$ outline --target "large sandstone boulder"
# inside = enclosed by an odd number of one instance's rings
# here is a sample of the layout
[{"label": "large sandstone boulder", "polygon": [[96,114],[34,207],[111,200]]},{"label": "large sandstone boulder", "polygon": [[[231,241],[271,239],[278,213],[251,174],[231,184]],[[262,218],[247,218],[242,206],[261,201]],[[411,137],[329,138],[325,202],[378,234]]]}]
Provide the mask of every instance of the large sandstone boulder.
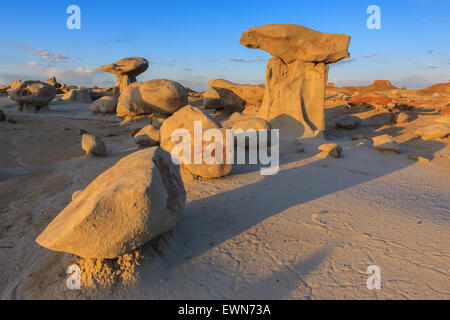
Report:
[{"label": "large sandstone boulder", "polygon": [[188,104],[188,94],[184,87],[180,84],[174,81],[162,79],[157,79],[144,82],[137,82],[129,85],[121,95],[118,102],[117,109],[117,115],[120,117],[133,117],[141,115],[145,115],[155,113],[165,114],[169,115],[172,114],[184,106]]},{"label": "large sandstone boulder", "polygon": [[244,105],[254,105],[261,106],[264,95],[265,85],[259,85],[237,84],[221,79],[216,80],[210,80],[209,85],[217,91],[221,97],[224,96],[225,98],[221,98],[223,104],[227,107],[226,100],[226,92],[230,96],[233,94],[237,96],[235,100],[240,101],[239,105],[235,106],[230,106],[237,111],[242,108],[242,101],[244,101]]},{"label": "large sandstone boulder", "polygon": [[122,159],[111,168],[99,176],[80,193],[48,226],[39,236],[36,240],[40,245],[52,250],[66,252],[87,258],[104,258],[111,259],[133,251],[152,239],[172,229],[184,210],[186,195],[178,167],[174,165],[169,154],[157,147],[136,152]]},{"label": "large sandstone boulder", "polygon": [[117,101],[116,97],[112,96],[104,96],[100,98],[96,100],[95,100],[91,106],[91,110],[93,113],[108,114],[113,113],[116,111]]},{"label": "large sandstone boulder", "polygon": [[[226,156],[227,152],[226,147],[226,136],[222,129],[223,141],[218,141],[219,146],[222,150],[223,158],[223,163],[219,163],[215,162],[210,164],[206,163],[203,157],[201,163],[195,164],[194,145],[194,122],[201,122],[202,125],[201,138],[206,129],[221,129],[221,126],[216,123],[198,108],[188,105],[175,113],[163,123],[160,129],[160,146],[171,154],[173,149],[180,141],[172,141],[171,137],[173,132],[178,129],[184,129],[189,132],[191,141],[191,158],[186,161],[180,163],[181,168],[186,171],[195,176],[205,178],[215,178],[224,176],[230,173],[232,168],[232,164],[226,164]],[[201,150],[203,156],[206,147],[211,143],[210,142],[203,142]],[[181,159],[185,155],[181,152],[175,155]]]},{"label": "large sandstone boulder", "polygon": [[282,123],[292,123],[299,124],[300,136],[314,136],[325,130],[325,119],[324,115],[325,99],[325,92],[328,74],[328,64],[349,57],[348,49],[350,37],[342,34],[326,34],[297,25],[287,24],[272,24],[250,29],[242,34],[240,43],[249,48],[256,48],[264,50],[272,54],[273,58],[269,60],[267,67],[265,90],[263,101],[257,116],[270,121],[274,127],[278,127]]},{"label": "large sandstone boulder", "polygon": [[44,83],[40,81],[29,80],[24,82],[18,81],[13,81],[11,84],[11,88],[9,92],[9,97],[17,103],[19,111],[23,111],[25,107],[34,107],[37,112],[43,107],[47,106],[50,101],[56,97],[56,89],[54,86]]},{"label": "large sandstone boulder", "polygon": [[147,70],[149,65],[148,61],[146,59],[138,57],[128,57],[120,60],[114,63],[108,65],[100,66],[99,69],[103,71],[112,73],[116,75],[117,79],[116,85],[119,89],[120,94],[126,89],[129,84],[136,82],[136,77]]}]

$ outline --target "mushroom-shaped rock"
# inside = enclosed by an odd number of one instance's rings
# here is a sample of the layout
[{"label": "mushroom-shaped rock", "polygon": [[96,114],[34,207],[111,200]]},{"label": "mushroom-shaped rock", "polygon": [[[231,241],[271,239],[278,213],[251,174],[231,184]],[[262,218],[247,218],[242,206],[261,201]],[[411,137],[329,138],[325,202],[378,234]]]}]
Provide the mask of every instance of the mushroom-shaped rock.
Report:
[{"label": "mushroom-shaped rock", "polygon": [[294,124],[301,136],[314,136],[325,129],[324,109],[325,105],[325,92],[329,69],[327,64],[349,57],[348,49],[350,37],[342,34],[331,34],[323,33],[301,26],[289,24],[271,24],[250,29],[242,34],[240,43],[249,48],[256,48],[264,50],[272,54],[273,58],[268,61],[266,76],[265,92],[261,107],[257,116],[267,120],[276,128],[287,123]]},{"label": "mushroom-shaped rock", "polygon": [[10,99],[14,100],[18,104],[19,111],[23,111],[25,107],[34,107],[37,113],[42,107],[47,106],[49,102],[55,98],[56,94],[56,89],[54,86],[38,81],[30,80],[28,81],[13,81],[11,84],[11,88],[9,94]]},{"label": "mushroom-shaped rock", "polygon": [[349,57],[348,49],[350,38],[349,36],[342,34],[324,33],[307,28],[303,26],[291,24],[271,24],[252,28],[243,33],[239,43],[249,48],[256,48],[269,52],[272,56],[281,58],[285,64],[300,60],[305,62],[322,63],[333,63],[345,58]]},{"label": "mushroom-shaped rock", "polygon": [[138,57],[130,57],[119,60],[115,63],[110,64],[99,67],[100,70],[107,72],[114,73],[118,79],[116,85],[119,89],[119,92],[121,92],[130,84],[136,82],[136,77],[147,70],[149,65],[148,61],[146,59]]},{"label": "mushroom-shaped rock", "polygon": [[170,154],[157,147],[136,152],[122,159],[111,168],[100,175],[81,192],[49,225],[39,236],[36,240],[40,245],[52,250],[66,252],[87,258],[101,258],[112,259],[133,251],[152,239],[172,229],[184,210],[186,195],[179,168],[173,164]]}]

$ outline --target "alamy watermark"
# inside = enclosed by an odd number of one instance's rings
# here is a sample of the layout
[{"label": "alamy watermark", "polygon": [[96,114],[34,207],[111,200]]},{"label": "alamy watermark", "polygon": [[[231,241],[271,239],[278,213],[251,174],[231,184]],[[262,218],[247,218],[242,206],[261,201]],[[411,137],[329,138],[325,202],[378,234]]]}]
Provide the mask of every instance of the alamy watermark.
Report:
[{"label": "alamy watermark", "polygon": [[80,30],[81,28],[81,10],[79,6],[77,5],[71,5],[66,9],[66,13],[70,15],[67,19],[66,21],[66,25],[69,30],[75,30],[73,29]]},{"label": "alamy watermark", "polygon": [[379,266],[375,265],[372,265],[367,268],[367,273],[369,276],[367,280],[367,288],[370,290],[380,290],[381,288],[381,270]]},{"label": "alamy watermark", "polygon": [[366,13],[371,15],[367,18],[366,24],[368,29],[371,30],[377,29],[377,30],[381,29],[381,10],[379,6],[377,5],[370,5],[367,9]]},{"label": "alamy watermark", "polygon": [[73,264],[67,268],[66,273],[71,275],[67,278],[66,283],[67,288],[71,290],[77,290],[81,289],[81,270],[79,266],[75,264]]}]

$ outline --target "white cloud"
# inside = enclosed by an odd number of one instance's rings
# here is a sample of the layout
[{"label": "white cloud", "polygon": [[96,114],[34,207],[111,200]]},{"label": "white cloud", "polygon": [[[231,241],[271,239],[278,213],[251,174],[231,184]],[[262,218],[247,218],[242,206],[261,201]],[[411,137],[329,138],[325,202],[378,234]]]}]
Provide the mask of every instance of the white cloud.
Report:
[{"label": "white cloud", "polygon": [[226,60],[230,62],[247,63],[264,62],[265,62],[268,60],[265,58],[247,59],[237,58],[227,58]]},{"label": "white cloud", "polygon": [[59,53],[54,53],[48,50],[44,49],[33,49],[31,45],[23,42],[16,42],[13,46],[13,47],[22,49],[23,50],[30,53],[35,56],[39,57],[41,61],[47,61],[53,64],[57,64],[63,62],[65,62],[70,59],[69,57],[63,54]]},{"label": "white cloud", "polygon": [[35,61],[33,60],[29,62],[25,65],[27,66],[32,67],[37,67],[38,65],[39,64]]}]

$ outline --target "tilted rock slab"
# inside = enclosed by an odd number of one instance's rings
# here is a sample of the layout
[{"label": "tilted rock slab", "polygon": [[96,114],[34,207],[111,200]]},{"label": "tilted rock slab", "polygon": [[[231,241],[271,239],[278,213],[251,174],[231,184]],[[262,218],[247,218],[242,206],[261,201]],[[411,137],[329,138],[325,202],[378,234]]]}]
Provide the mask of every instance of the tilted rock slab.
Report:
[{"label": "tilted rock slab", "polygon": [[273,119],[292,118],[301,124],[303,131],[302,136],[314,136],[325,129],[324,107],[325,103],[325,92],[329,69],[327,65],[349,57],[348,48],[351,37],[341,34],[332,34],[322,33],[302,26],[289,24],[271,24],[252,28],[242,34],[240,43],[249,48],[255,48],[264,50],[272,54],[273,58],[269,60],[266,75],[265,93],[261,107],[257,116],[265,119],[276,125]]},{"label": "tilted rock slab", "polygon": [[229,91],[233,93],[238,97],[244,101],[244,105],[254,105],[261,106],[264,95],[265,87],[264,85],[259,85],[239,84],[233,83],[229,81],[221,79],[217,79],[215,80],[210,80],[209,85],[213,88],[222,96],[224,91]]},{"label": "tilted rock slab", "polygon": [[148,61],[146,59],[139,57],[128,57],[120,60],[114,63],[108,65],[100,66],[99,69],[103,71],[112,73],[116,75],[117,79],[116,85],[119,89],[120,93],[124,91],[129,84],[136,82],[136,77],[140,74],[144,72],[148,69],[149,65]]},{"label": "tilted rock slab", "polygon": [[101,258],[112,259],[136,249],[152,239],[172,229],[184,210],[186,195],[183,183],[180,176],[179,167],[174,165],[169,154],[157,147],[136,152],[122,159],[111,168],[99,176],[78,195],[49,225],[39,236],[36,240],[40,245],[52,250],[71,253],[81,257],[90,258]]}]

